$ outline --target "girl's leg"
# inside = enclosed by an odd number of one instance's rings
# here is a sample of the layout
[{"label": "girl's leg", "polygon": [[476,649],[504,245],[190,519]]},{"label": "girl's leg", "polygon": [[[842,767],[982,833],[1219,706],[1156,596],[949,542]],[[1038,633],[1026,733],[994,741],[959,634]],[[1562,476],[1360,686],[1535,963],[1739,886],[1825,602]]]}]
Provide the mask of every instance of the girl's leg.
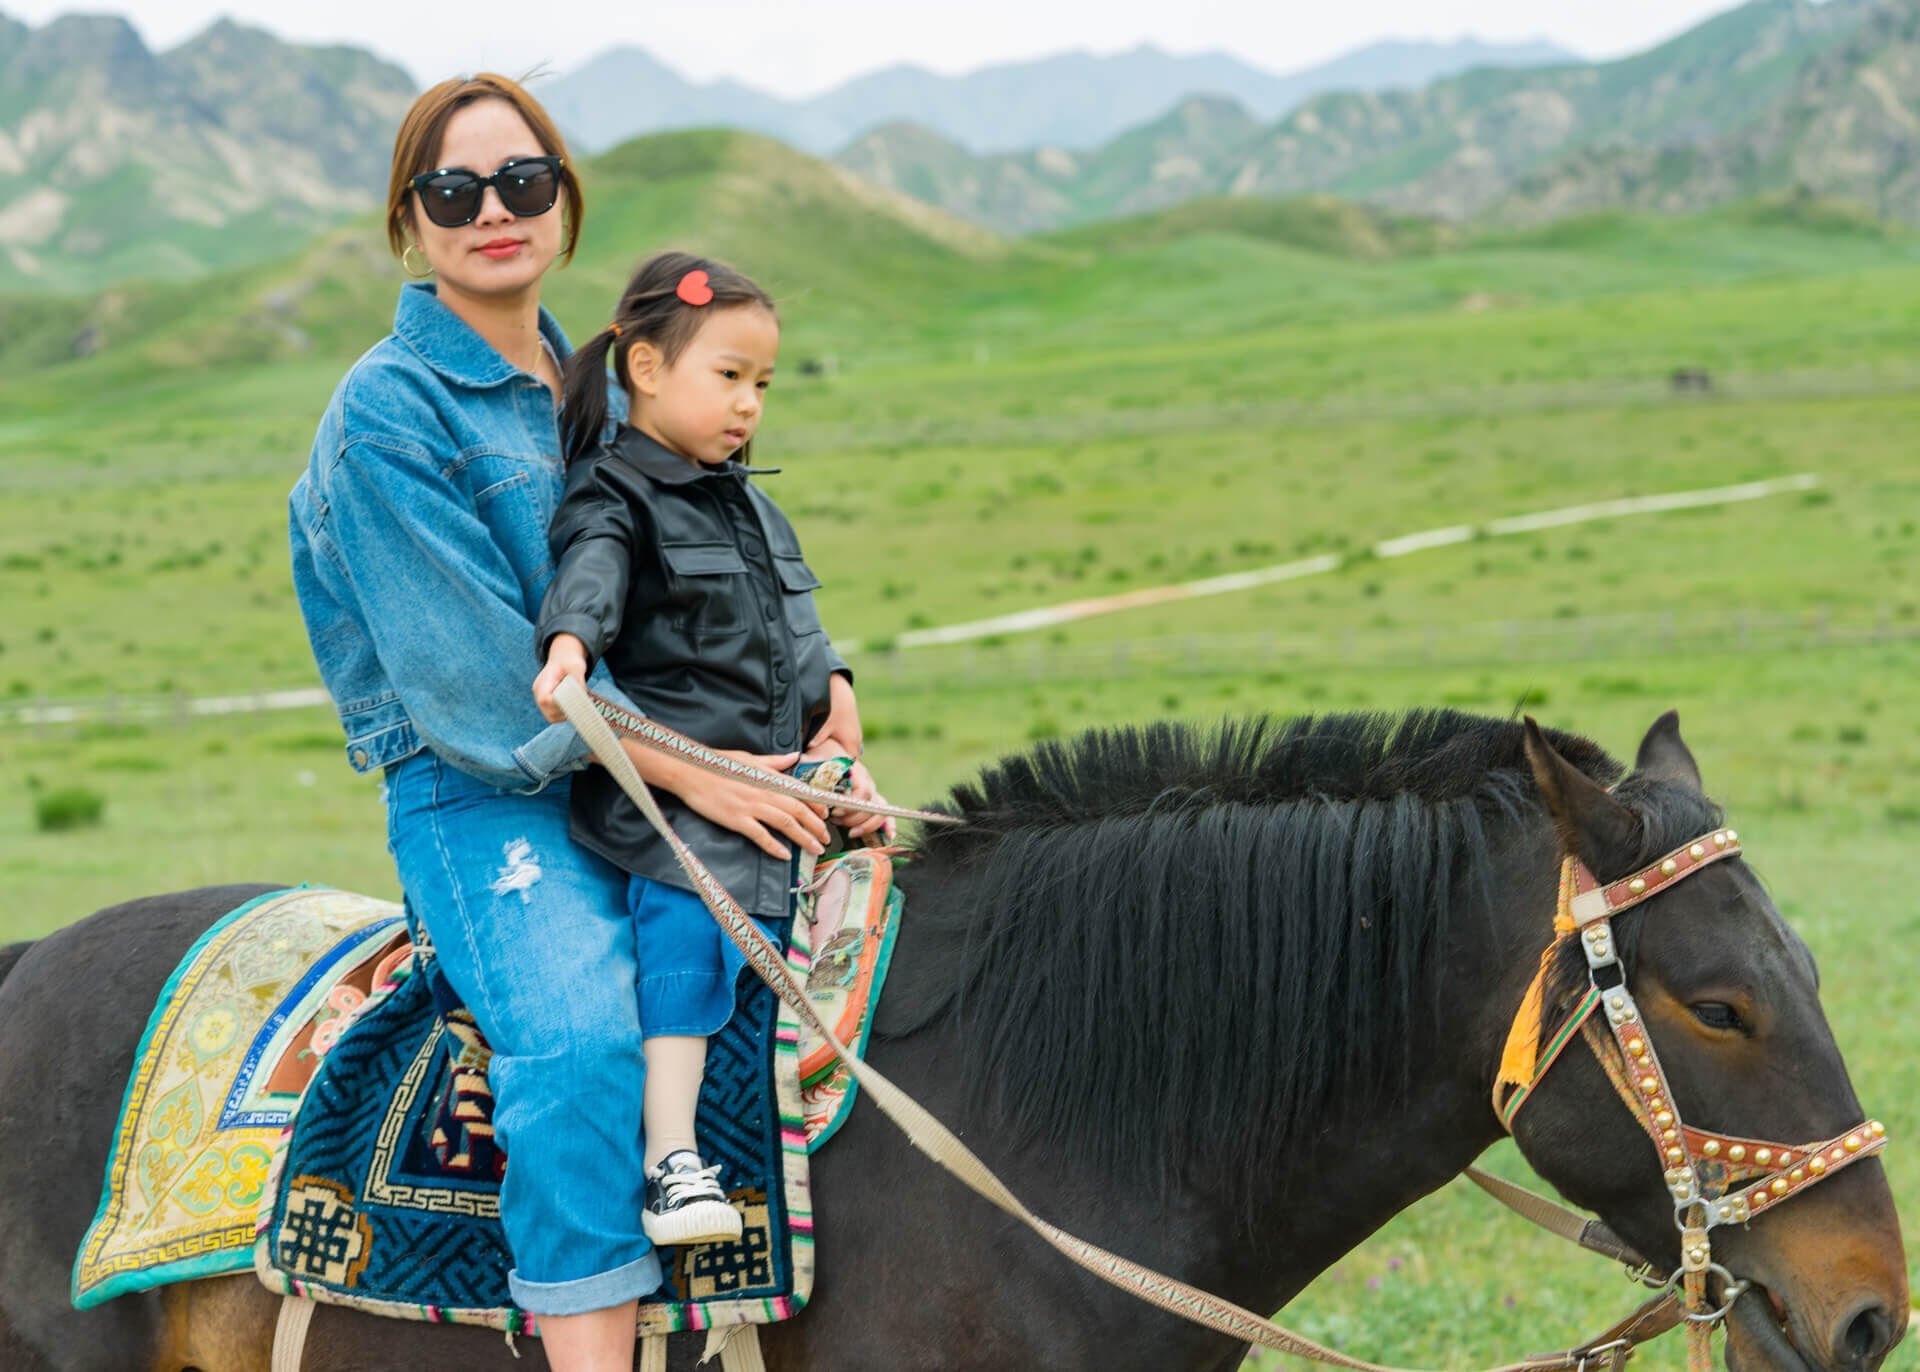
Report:
[{"label": "girl's leg", "polygon": [[[546,1319],[559,1317],[560,1347],[580,1333],[587,1351],[623,1337],[631,1360],[633,1302],[660,1287],[661,1265],[642,1227],[645,1187],[640,1138],[644,1067],[635,993],[636,953],[624,875],[570,841],[565,784],[531,797],[495,790],[422,753],[389,772],[390,841],[410,907],[433,937],[440,970],[474,1014],[494,1050],[490,1073],[496,1103],[495,1127],[510,1158],[501,1198],[502,1220],[515,1263],[509,1278],[514,1302]],[[557,1365],[571,1369],[602,1366],[589,1351]]]},{"label": "girl's leg", "polygon": [[705,1036],[672,1035],[649,1037],[643,1043],[646,1066],[644,1094],[644,1164],[649,1173],[666,1155],[678,1151],[700,1152],[694,1131],[697,1101],[704,1074],[708,1040]]}]

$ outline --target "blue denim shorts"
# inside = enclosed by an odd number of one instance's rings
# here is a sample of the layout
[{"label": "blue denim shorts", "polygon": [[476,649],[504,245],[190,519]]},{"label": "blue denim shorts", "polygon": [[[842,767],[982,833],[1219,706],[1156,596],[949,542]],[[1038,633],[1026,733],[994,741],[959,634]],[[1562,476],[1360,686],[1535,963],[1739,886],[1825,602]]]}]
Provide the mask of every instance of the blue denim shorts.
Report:
[{"label": "blue denim shorts", "polygon": [[[736,1004],[738,976],[746,961],[695,892],[637,875],[629,878],[628,897],[636,932],[639,962],[639,1015],[642,1037],[673,1035],[711,1036],[730,1020]],[[755,920],[777,945],[782,941],[767,921]]]},{"label": "blue denim shorts", "polygon": [[[641,1227],[644,1192],[642,1133],[642,1058],[637,922],[628,902],[629,876],[570,841],[565,779],[533,796],[497,789],[423,751],[387,767],[389,841],[412,918],[424,924],[434,943],[441,971],[474,1014],[494,1050],[490,1071],[500,1143],[512,1154],[501,1197],[502,1218],[515,1263],[509,1281],[515,1303],[538,1314],[569,1315],[614,1306],[651,1293],[661,1285],[661,1266]],[[712,918],[688,895],[709,926]]]}]

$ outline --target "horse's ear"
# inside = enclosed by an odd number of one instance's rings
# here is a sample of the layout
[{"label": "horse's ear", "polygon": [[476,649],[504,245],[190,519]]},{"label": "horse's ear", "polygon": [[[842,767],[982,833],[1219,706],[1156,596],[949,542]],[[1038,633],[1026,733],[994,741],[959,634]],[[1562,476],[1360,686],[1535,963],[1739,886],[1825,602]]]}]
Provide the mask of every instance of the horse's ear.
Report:
[{"label": "horse's ear", "polygon": [[1600,871],[1612,869],[1618,863],[1618,855],[1630,851],[1636,836],[1636,822],[1631,812],[1614,800],[1603,787],[1564,759],[1554,748],[1531,716],[1524,718],[1526,754],[1538,788],[1566,852],[1578,857],[1590,868]]},{"label": "horse's ear", "polygon": [[1635,771],[1657,779],[1678,783],[1697,791],[1704,790],[1696,761],[1681,736],[1677,710],[1668,710],[1650,727],[1639,748],[1635,764]]}]

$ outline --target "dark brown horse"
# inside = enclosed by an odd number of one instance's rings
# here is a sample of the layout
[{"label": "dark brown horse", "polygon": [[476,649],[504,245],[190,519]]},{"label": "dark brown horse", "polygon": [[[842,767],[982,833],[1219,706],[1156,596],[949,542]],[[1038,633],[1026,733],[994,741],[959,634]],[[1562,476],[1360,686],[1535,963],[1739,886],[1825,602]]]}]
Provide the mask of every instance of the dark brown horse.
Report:
[{"label": "dark brown horse", "polygon": [[[1562,847],[1611,880],[1718,824],[1671,715],[1648,732],[1631,776],[1588,741],[1448,712],[1237,724],[1205,735],[1172,724],[1097,733],[1005,760],[952,798],[967,827],[928,835],[906,872],[909,906],[871,1059],[958,1130],[1037,1212],[1083,1236],[1257,1310],[1274,1310],[1392,1215],[1453,1178],[1501,1134],[1488,1095],[1508,1025],[1550,934]],[[94,1210],[121,1088],[154,996],[182,953],[209,922],[259,888],[226,886],[106,909],[0,961],[0,1149],[14,1182],[0,1191],[0,1367],[37,1370],[265,1368],[275,1303],[249,1276],[185,1284],[74,1312],[66,1288],[75,1249]],[[868,1103],[814,1163],[821,1259],[812,1307],[761,1337],[771,1369],[1231,1369],[1246,1350],[1098,1283],[928,1165]],[[1687,1120],[1752,1138],[1815,1139],[1858,1124],[1862,1115],[1818,1004],[1814,963],[1741,859],[1722,862],[1617,921],[1629,977]],[[1908,1295],[1898,1224],[1880,1162],[1871,1160],[1713,1240],[1715,1259],[1754,1284],[1729,1319],[1728,1364],[1737,1369],[1875,1369],[1906,1327]],[[1575,1044],[1519,1117],[1519,1145],[1537,1170],[1664,1268],[1680,1261],[1672,1210],[1653,1151],[1589,1052]],[[543,1367],[535,1339],[517,1363],[496,1333],[383,1321],[322,1307],[304,1366],[329,1369]],[[1571,961],[1550,984],[1547,1032],[1576,988]],[[691,1366],[697,1338],[672,1356]]]}]

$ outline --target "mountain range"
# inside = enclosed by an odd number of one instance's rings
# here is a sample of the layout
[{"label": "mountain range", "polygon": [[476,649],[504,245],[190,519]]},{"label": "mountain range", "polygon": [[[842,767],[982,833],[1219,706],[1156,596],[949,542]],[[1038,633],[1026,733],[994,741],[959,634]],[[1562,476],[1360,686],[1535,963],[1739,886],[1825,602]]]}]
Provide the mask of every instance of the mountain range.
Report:
[{"label": "mountain range", "polygon": [[1267,121],[1326,91],[1408,89],[1471,68],[1579,61],[1565,49],[1544,41],[1497,45],[1464,38],[1452,43],[1393,41],[1376,43],[1288,75],[1270,73],[1223,52],[1176,56],[1147,44],[1116,54],[1068,53],[950,76],[902,64],[857,77],[812,98],[788,100],[733,81],[692,82],[639,48],[618,47],[539,87],[539,95],[570,139],[592,151],[640,134],[679,127],[726,126],[761,132],[815,154],[832,153],[879,124],[906,118],[975,153],[1048,145],[1075,148],[1095,145],[1160,114],[1188,95],[1207,94],[1230,98]]},{"label": "mountain range", "polygon": [[297,46],[224,19],[168,52],[152,53],[126,19],[72,14],[35,29],[0,15],[0,165],[15,177],[15,191],[0,210],[0,281],[75,290],[124,276],[176,277],[284,251],[290,235],[298,242],[377,200],[384,186],[394,129],[415,92],[407,73],[356,48]]},{"label": "mountain range", "polygon": [[[1749,0],[1664,44],[1618,62],[1491,66],[1481,45],[1380,45],[1314,71],[1279,78],[1222,55],[1178,57],[1147,48],[1103,58],[1079,53],[944,78],[902,67],[862,77],[811,101],[785,102],[740,85],[691,83],[635,50],[619,50],[536,89],[583,146],[623,136],[603,114],[651,129],[692,116],[749,128],[764,117],[785,142],[826,149],[851,127],[866,130],[838,147],[838,176],[912,215],[917,201],[996,234],[1030,234],[1216,200],[1331,194],[1389,216],[1521,225],[1612,206],[1681,212],[1762,196],[1840,197],[1882,216],[1920,222],[1920,0]],[[415,90],[406,72],[359,49],[290,44],[225,20],[175,48],[155,54],[122,18],[74,15],[34,28],[0,17],[0,165],[15,172],[17,191],[0,210],[0,291],[85,291],[129,277],[178,278],[269,260],[379,202],[393,129]],[[26,308],[0,300],[0,316]],[[598,161],[618,162],[624,142]],[[1021,151],[976,151],[1013,142]]]},{"label": "mountain range", "polygon": [[1390,210],[1449,218],[1528,222],[1611,205],[1683,211],[1789,189],[1854,198],[1885,215],[1920,220],[1920,0],[1753,0],[1646,52],[1611,63],[1477,69],[1410,89],[1335,92],[1315,97],[1273,122],[1231,98],[1198,98],[1091,150],[1044,147],[1009,154],[977,155],[921,123],[898,121],[874,130],[841,152],[838,160],[855,173],[1005,232],[1026,233],[1161,208],[1206,195],[1281,196],[1327,191]]}]

